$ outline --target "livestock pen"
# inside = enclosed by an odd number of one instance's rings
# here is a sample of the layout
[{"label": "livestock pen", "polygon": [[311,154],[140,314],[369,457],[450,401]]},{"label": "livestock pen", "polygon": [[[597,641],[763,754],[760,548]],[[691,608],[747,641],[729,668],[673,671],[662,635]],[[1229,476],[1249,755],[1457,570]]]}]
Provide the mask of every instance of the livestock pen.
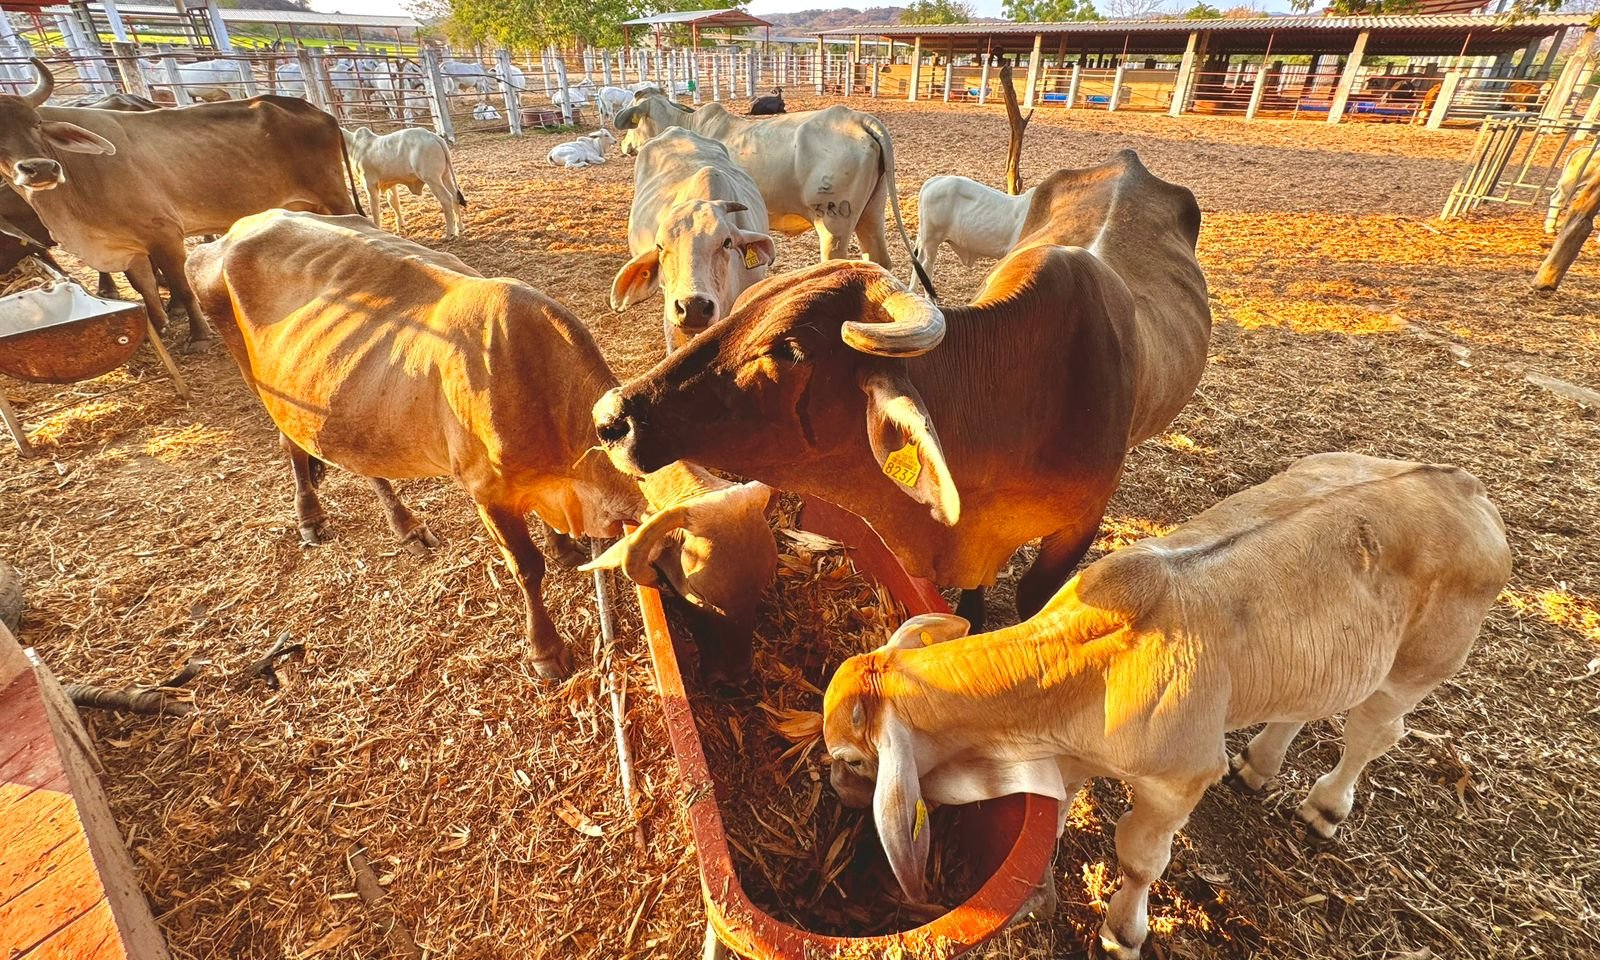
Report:
[{"label": "livestock pen", "polygon": [[[155,912],[177,958],[390,956],[395,916],[428,957],[695,957],[704,913],[683,794],[656,704],[637,609],[618,606],[620,671],[646,848],[640,851],[619,790],[598,657],[601,637],[589,576],[551,567],[545,599],[580,661],[571,681],[543,685],[526,669],[516,593],[462,492],[439,480],[397,485],[444,543],[425,561],[395,546],[364,483],[332,470],[322,489],[335,538],[312,551],[298,546],[288,473],[269,422],[224,354],[182,358],[197,399],[183,405],[146,365],[117,374],[131,389],[36,420],[34,461],[0,450],[0,556],[21,570],[29,592],[21,634],[62,678],[116,686],[153,681],[192,657],[212,664],[189,688],[199,711],[186,718],[89,715],[110,799]],[[1199,247],[1216,323],[1206,375],[1169,432],[1135,449],[1095,553],[1164,530],[1310,452],[1341,450],[1458,464],[1482,478],[1507,520],[1517,568],[1465,668],[1409,717],[1414,733],[1374,766],[1341,842],[1308,848],[1291,814],[1305,787],[1335,759],[1337,724],[1312,725],[1276,787],[1258,800],[1215,787],[1196,810],[1152,899],[1152,955],[1192,957],[1581,956],[1600,952],[1600,479],[1597,411],[1530,383],[1529,372],[1593,387],[1600,364],[1600,265],[1580,259],[1559,295],[1535,296],[1527,285],[1546,242],[1535,217],[1488,214],[1467,222],[1431,220],[1472,148],[1470,132],[1041,110],[1028,129],[1022,168],[1029,185],[1056,166],[1092,164],[1131,146],[1158,175],[1193,188],[1205,214]],[[617,315],[606,304],[613,276],[624,262],[633,166],[622,158],[578,172],[542,163],[561,135],[462,133],[454,164],[471,203],[463,237],[447,244],[433,203],[406,198],[412,236],[489,274],[522,278],[568,306],[587,323],[619,377],[638,375],[659,357],[661,333],[654,303]],[[1111,828],[1126,803],[1121,784],[1100,780],[1077,797],[1057,860],[1058,917],[1011,931],[988,956],[1029,959],[1085,954],[1116,874]],[[999,185],[1007,130],[1001,113],[973,105],[851,100],[884,119],[896,140],[898,187],[914,232],[917,187],[934,174],[961,173]],[[988,267],[942,258],[936,282],[951,303],[971,297]],[[283,635],[305,648],[278,667],[279,688],[240,675]],[[7,385],[24,413],[70,400],[76,388]],[[814,237],[779,239],[778,272],[813,262]],[[356,892],[357,849],[388,896],[374,908]],[[991,595],[991,618],[1011,620],[1009,572]]]}]

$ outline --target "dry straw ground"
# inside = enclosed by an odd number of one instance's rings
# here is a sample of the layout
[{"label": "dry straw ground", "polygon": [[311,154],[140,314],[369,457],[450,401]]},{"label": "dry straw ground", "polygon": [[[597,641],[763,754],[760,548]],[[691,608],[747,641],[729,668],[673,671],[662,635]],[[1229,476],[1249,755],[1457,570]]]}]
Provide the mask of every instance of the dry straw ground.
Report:
[{"label": "dry straw ground", "polygon": [[[555,570],[547,594],[586,668],[561,687],[540,686],[522,660],[517,597],[463,496],[444,481],[401,485],[445,542],[427,561],[397,550],[365,485],[335,473],[324,488],[337,539],[310,552],[296,545],[287,474],[264,416],[222,354],[184,360],[198,400],[185,407],[158,381],[42,419],[34,435],[47,457],[26,463],[0,452],[0,555],[22,569],[30,594],[22,634],[64,678],[113,684],[151,682],[197,655],[214,664],[191,688],[200,712],[187,720],[98,715],[91,719],[113,802],[176,957],[386,957],[391,943],[354,892],[347,854],[363,847],[415,938],[435,957],[690,957],[699,949],[698,884],[679,794],[633,612],[623,605],[620,647],[649,851],[638,854],[621,801],[595,655],[598,632],[588,578]],[[1531,217],[1431,223],[1471,140],[1465,133],[1081,113],[1035,119],[1024,156],[1027,174],[1094,162],[1132,145],[1158,174],[1193,187],[1206,214],[1201,246],[1217,320],[1210,364],[1196,396],[1166,436],[1136,450],[1107,525],[1105,546],[1160,530],[1310,452],[1339,449],[1460,464],[1486,481],[1511,528],[1517,571],[1465,670],[1411,716],[1414,735],[1372,768],[1342,842],[1321,851],[1305,847],[1289,815],[1305,787],[1336,758],[1337,721],[1309,728],[1279,787],[1260,800],[1213,790],[1197,811],[1153,906],[1156,954],[1177,957],[1596,956],[1600,942],[1600,430],[1595,413],[1525,382],[1527,368],[1600,388],[1600,259],[1591,253],[1551,298],[1526,289],[1544,245]],[[640,373],[659,350],[653,304],[613,316],[604,297],[623,256],[631,163],[567,173],[541,164],[555,138],[469,134],[456,161],[471,207],[466,236],[447,248],[484,271],[524,278],[566,303],[589,323],[619,375]],[[1125,801],[1119,784],[1103,782],[1081,796],[1056,868],[1063,909],[1055,923],[1012,933],[994,957],[1080,956],[1114,874],[1110,827]],[[998,109],[872,104],[894,131],[909,215],[922,179],[951,171],[998,183],[1005,126]],[[283,633],[306,647],[281,668],[281,690],[235,676]],[[26,413],[88,390],[6,386]],[[940,271],[946,297],[969,296],[982,272],[947,261]],[[781,266],[811,262],[813,240],[780,242]],[[414,203],[421,239],[438,238],[438,212]]]}]

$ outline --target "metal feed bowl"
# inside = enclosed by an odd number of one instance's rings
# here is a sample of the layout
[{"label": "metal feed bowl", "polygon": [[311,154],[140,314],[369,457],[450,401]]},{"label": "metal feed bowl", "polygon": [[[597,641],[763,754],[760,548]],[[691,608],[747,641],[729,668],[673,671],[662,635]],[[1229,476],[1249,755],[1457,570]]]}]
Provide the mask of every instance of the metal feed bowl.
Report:
[{"label": "metal feed bowl", "polygon": [[67,384],[104,375],[127,362],[147,335],[147,318],[141,304],[96,298],[68,280],[0,298],[0,372],[31,383]]}]

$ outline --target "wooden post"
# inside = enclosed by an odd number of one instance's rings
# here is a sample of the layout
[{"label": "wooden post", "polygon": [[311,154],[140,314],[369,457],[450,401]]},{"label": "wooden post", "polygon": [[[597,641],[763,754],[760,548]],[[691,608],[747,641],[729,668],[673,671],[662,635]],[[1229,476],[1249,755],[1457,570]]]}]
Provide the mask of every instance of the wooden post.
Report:
[{"label": "wooden post", "polygon": [[564,125],[571,126],[574,122],[571,92],[565,65],[563,53],[559,48],[552,47],[552,59],[556,74],[557,89],[563,92],[562,101],[560,107]]},{"label": "wooden post", "polygon": [[1126,65],[1120,62],[1115,70],[1112,90],[1107,107],[1108,111],[1117,111],[1124,84]]},{"label": "wooden post", "polygon": [[1578,190],[1569,203],[1567,220],[1551,249],[1542,263],[1536,276],[1534,290],[1555,291],[1593,232],[1596,215],[1600,210],[1600,180],[1591,179]]},{"label": "wooden post", "polygon": [[1082,63],[1073,63],[1067,93],[1066,109],[1072,109],[1076,105],[1079,95],[1081,81]]},{"label": "wooden post", "polygon": [[870,96],[876,100],[879,96],[879,83],[882,70],[880,62],[875,57],[871,63],[870,68],[871,72],[870,85]]},{"label": "wooden post", "polygon": [[982,61],[980,75],[980,83],[978,97],[978,103],[982,105],[986,104],[989,84],[991,62],[992,58],[990,52],[986,50],[982,56]]},{"label": "wooden post", "polygon": [[323,99],[322,90],[315,80],[314,66],[309,48],[301,47],[295,51],[296,60],[300,68],[302,83],[305,89],[307,99],[314,105],[323,110],[328,110],[327,106]]},{"label": "wooden post", "polygon": [[514,84],[511,68],[510,52],[502,47],[496,54],[499,76],[502,83],[509,130],[513,136],[523,136],[520,102],[520,89]]},{"label": "wooden post", "polygon": [[819,96],[826,93],[826,79],[827,53],[823,39],[819,35],[817,39],[816,70],[815,69],[816,92]]},{"label": "wooden post", "polygon": [[1264,61],[1258,69],[1253,84],[1252,91],[1245,115],[1246,120],[1252,120],[1256,117],[1263,98],[1269,67]]},{"label": "wooden post", "polygon": [[1359,33],[1338,84],[1328,113],[1327,122],[1333,124],[1340,123],[1359,74],[1370,32],[1364,30]]},{"label": "wooden post", "polygon": [[760,71],[760,53],[753,49],[749,54],[749,65],[746,78],[747,82],[747,95],[753,99],[757,94],[758,78]]},{"label": "wooden post", "polygon": [[1455,94],[1462,78],[1462,74],[1457,71],[1451,71],[1446,74],[1441,83],[1439,94],[1434,104],[1433,109],[1426,123],[1426,128],[1432,130],[1439,130],[1450,109]]},{"label": "wooden post", "polygon": [[112,45],[114,55],[117,59],[117,67],[124,89],[135,95],[151,99],[151,91],[140,60],[140,47],[137,43],[115,42]]},{"label": "wooden post", "polygon": [[219,9],[216,0],[205,0],[205,7],[210,25],[213,38],[218,50],[224,52],[231,52],[234,48],[226,26]]},{"label": "wooden post", "polygon": [[[453,144],[455,140],[453,126],[448,107],[447,90],[440,73],[438,56],[431,47],[423,46],[421,50],[425,93],[432,113],[434,129],[437,134]],[[300,53],[303,77],[307,75],[307,52],[301,49]]]},{"label": "wooden post", "polygon": [[1007,116],[1009,132],[1009,138],[1006,168],[1006,188],[1009,195],[1016,196],[1022,192],[1022,177],[1020,171],[1020,163],[1025,129],[1033,114],[1032,109],[1025,117],[1018,106],[1013,80],[1013,72],[1010,63],[1002,63],[1000,78]]},{"label": "wooden post", "polygon": [[171,54],[164,54],[162,58],[165,76],[172,88],[176,104],[180,106],[185,106],[194,102],[183,84],[175,59]]},{"label": "wooden post", "polygon": [[911,63],[909,91],[907,99],[914,102],[919,98],[918,89],[920,82],[921,54],[922,38],[919,36],[914,38],[914,42]]},{"label": "wooden post", "polygon": [[1190,33],[1179,69],[1168,112],[1170,116],[1180,116],[1185,111],[1196,66],[1197,54],[1200,34],[1197,30]]},{"label": "wooden post", "polygon": [[[254,78],[252,62],[247,60],[230,61],[236,63],[240,70],[241,82],[247,97],[253,97],[258,96],[260,92]],[[268,64],[268,70],[271,71],[271,64]]]},{"label": "wooden post", "polygon": [[612,58],[611,50],[601,50],[599,54],[601,59],[603,79],[606,86],[610,86],[614,85],[613,81]]},{"label": "wooden post", "polygon": [[710,83],[711,91],[711,99],[714,101],[720,101],[721,81],[721,72],[719,60],[719,56],[713,53],[711,59]]},{"label": "wooden post", "polygon": [[1033,108],[1040,70],[1043,34],[1036,34],[1030,57],[1027,78],[1027,88],[1023,103],[1024,107]]},{"label": "wooden post", "polygon": [[1557,30],[1553,37],[1548,51],[1535,69],[1532,79],[1541,80],[1548,79],[1555,59],[1568,33],[1568,28],[1563,26]]},{"label": "wooden post", "polygon": [[1580,39],[1559,75],[1541,112],[1541,116],[1546,119],[1556,119],[1564,116],[1579,76],[1587,65],[1594,51],[1596,32],[1594,28],[1590,27],[1585,29]]},{"label": "wooden post", "polygon": [[944,63],[943,90],[943,102],[948,103],[950,99],[952,79],[952,71],[954,51],[954,42],[952,41],[947,50]]}]

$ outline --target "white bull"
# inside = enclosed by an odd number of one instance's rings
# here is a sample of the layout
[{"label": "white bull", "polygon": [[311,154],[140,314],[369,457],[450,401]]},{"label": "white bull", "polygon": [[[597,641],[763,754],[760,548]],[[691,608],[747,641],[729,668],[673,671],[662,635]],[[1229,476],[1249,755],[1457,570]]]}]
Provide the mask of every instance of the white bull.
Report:
[{"label": "white bull", "polygon": [[764,278],[776,254],[771,238],[764,233],[768,212],[754,180],[734,163],[723,143],[674,127],[644,145],[635,168],[634,197],[629,219],[629,247],[633,256],[619,271],[612,287],[611,304],[619,312],[659,291],[663,297],[663,331],[669,353],[727,314],[744,289]]},{"label": "white bull", "polygon": [[884,227],[885,204],[892,205],[895,221],[908,253],[913,251],[903,223],[894,177],[894,157],[890,133],[877,117],[841,105],[752,121],[732,114],[717,102],[692,111],[659,93],[645,91],[615,118],[616,128],[628,131],[623,143],[624,154],[635,154],[647,141],[671,126],[680,126],[724,143],[732,157],[754,180],[767,204],[770,230],[790,234],[816,229],[823,261],[844,257],[853,233],[868,259],[889,269],[892,265]]},{"label": "white bull", "polygon": [[[215,59],[186,63],[175,63],[178,81],[190,98],[203,101],[243,98],[246,94],[244,79],[248,65],[239,61]],[[171,85],[166,64],[163,60],[142,60],[141,65],[148,82],[158,86]],[[174,99],[178,99],[178,94],[174,91]]]},{"label": "white bull", "polygon": [[397,189],[404,184],[416,196],[425,186],[441,205],[445,226],[444,239],[452,239],[460,235],[460,214],[466,210],[467,202],[457,182],[448,146],[441,136],[420,128],[406,128],[380,136],[365,128],[343,131],[352,165],[359,170],[364,181],[374,224],[382,227],[381,197],[386,195],[395,213],[397,234],[404,234],[404,222]]},{"label": "white bull", "polygon": [[547,155],[548,162],[553,165],[564,166],[569,169],[579,169],[589,166],[605,163],[604,152],[607,144],[615,142],[615,137],[607,130],[602,128],[593,133],[556,146]]},{"label": "white bull", "polygon": [[633,102],[635,90],[613,86],[603,86],[595,96],[596,105],[603,122],[614,122],[617,114]]},{"label": "white bull", "polygon": [[1033,193],[1031,189],[1018,196],[1012,196],[962,176],[942,175],[928,179],[920,190],[918,208],[918,235],[915,254],[928,275],[932,277],[940,245],[948,243],[965,266],[971,266],[977,257],[1001,259],[1016,245]]}]

